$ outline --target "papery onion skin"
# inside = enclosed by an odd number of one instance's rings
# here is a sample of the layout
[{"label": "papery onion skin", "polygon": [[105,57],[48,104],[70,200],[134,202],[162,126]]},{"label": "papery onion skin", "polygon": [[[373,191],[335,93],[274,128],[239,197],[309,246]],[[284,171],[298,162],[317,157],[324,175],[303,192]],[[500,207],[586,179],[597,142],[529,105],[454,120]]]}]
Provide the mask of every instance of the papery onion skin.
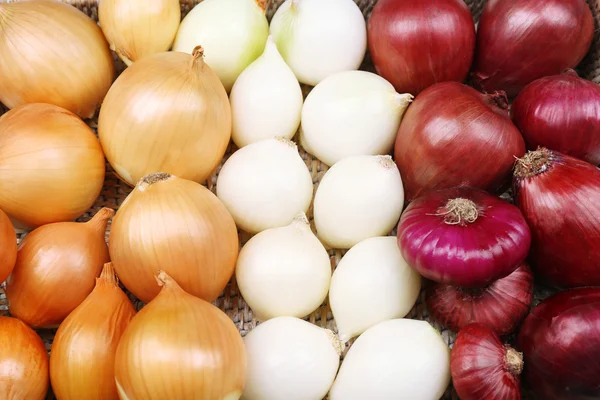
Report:
[{"label": "papery onion skin", "polygon": [[490,0],[486,4],[478,24],[477,35],[477,48],[473,69],[475,84],[486,91],[504,90],[509,97],[514,97],[529,83],[544,76],[559,74],[567,68],[574,68],[585,56],[592,42],[594,30],[594,20],[588,4],[583,0]]},{"label": "papery onion skin", "polygon": [[119,208],[112,223],[109,244],[111,258],[121,282],[139,299],[147,303],[160,292],[153,275],[162,267],[185,291],[208,301],[216,300],[233,274],[238,254],[238,235],[233,219],[225,207],[214,194],[200,184],[163,173],[156,173],[144,177]]},{"label": "papery onion skin", "polygon": [[521,210],[531,230],[532,236],[531,251],[528,258],[535,276],[546,284],[560,287],[595,286],[600,284],[600,171],[589,163],[543,148],[527,154],[516,162],[513,184],[514,202]]},{"label": "papery onion skin", "polygon": [[465,287],[483,287],[512,273],[526,259],[531,243],[531,233],[523,216],[517,207],[503,200],[478,189],[462,187],[430,192],[412,202],[403,213],[398,226],[398,244],[405,260],[423,276],[436,282]]},{"label": "papery onion skin", "polygon": [[5,281],[12,271],[16,263],[17,251],[17,239],[15,230],[8,216],[0,209],[0,283]]},{"label": "papery onion skin", "polygon": [[507,108],[507,99],[503,93],[485,95],[465,85],[455,82],[444,82],[432,86],[418,95],[407,111],[400,126],[395,146],[395,159],[402,176],[406,197],[410,202],[427,190],[464,186],[476,187],[492,192],[501,192],[508,184],[515,157],[521,157],[525,151],[525,143],[520,133],[510,120]]},{"label": "papery onion skin", "polygon": [[0,397],[4,400],[45,400],[49,382],[48,371],[48,355],[42,340],[32,329],[16,318],[0,316],[0,358],[2,362],[2,368],[0,368]]},{"label": "papery onion skin", "polygon": [[105,239],[106,225],[115,212],[109,208],[103,208],[87,223],[66,222],[44,225],[29,233],[19,244],[16,265],[7,281],[6,294],[11,314],[33,327],[38,328],[54,327],[61,323],[88,295],[94,289],[95,279],[100,274],[103,264],[109,261],[109,253]]},{"label": "papery onion skin", "polygon": [[[27,103],[50,103],[64,108],[83,118],[92,118],[112,83],[114,75],[114,63],[109,49],[101,30],[95,22],[76,8],[58,1],[47,1],[35,0],[22,2],[0,3],[0,29],[3,33],[0,39],[0,101],[9,108],[14,108]],[[59,31],[60,40],[56,40]]]},{"label": "papery onion skin", "polygon": [[471,289],[435,283],[426,288],[426,303],[430,314],[435,320],[453,331],[458,332],[467,325],[473,323],[479,323],[488,327],[495,331],[498,335],[502,336],[512,333],[529,311],[533,295],[533,276],[527,264],[523,263],[510,275],[492,282],[488,287]]},{"label": "papery onion skin", "polygon": [[461,400],[479,400],[483,399],[504,400],[521,400],[520,376],[523,368],[523,355],[509,346],[504,345],[497,334],[491,329],[484,325],[475,323],[466,326],[458,333],[451,354],[450,365],[453,385]]},{"label": "papery onion skin", "polygon": [[528,149],[534,150],[541,146],[584,160],[596,165],[600,164],[600,86],[592,82],[579,77],[574,70],[568,70],[563,73],[538,79],[526,86],[519,94],[513,103],[511,109],[511,117],[522,133]]},{"label": "papery onion skin", "polygon": [[579,288],[558,293],[543,301],[533,309],[524,322],[519,334],[517,343],[525,358],[524,378],[541,400],[587,400],[600,398],[600,366],[597,362],[600,358],[600,288]]},{"label": "papery onion skin", "polygon": [[247,359],[243,341],[236,327],[225,313],[213,305],[183,291],[168,275],[160,270],[157,279],[163,287],[160,293],[134,317],[120,340],[115,359],[115,378],[120,398],[152,400],[179,399],[236,400],[241,396],[245,383]]},{"label": "papery onion skin", "polygon": [[461,0],[423,0],[413,1],[379,0],[374,8],[368,23],[368,35],[369,49],[377,72],[393,84],[398,92],[416,95],[433,84],[445,81],[464,81],[469,71],[474,56],[476,35],[473,18],[466,4]]},{"label": "papery onion skin", "polygon": [[47,104],[27,104],[8,111],[0,119],[0,208],[21,225],[31,228],[50,223],[74,220],[90,208],[102,190],[105,174],[105,162],[101,147],[92,130],[75,115],[59,107]]}]

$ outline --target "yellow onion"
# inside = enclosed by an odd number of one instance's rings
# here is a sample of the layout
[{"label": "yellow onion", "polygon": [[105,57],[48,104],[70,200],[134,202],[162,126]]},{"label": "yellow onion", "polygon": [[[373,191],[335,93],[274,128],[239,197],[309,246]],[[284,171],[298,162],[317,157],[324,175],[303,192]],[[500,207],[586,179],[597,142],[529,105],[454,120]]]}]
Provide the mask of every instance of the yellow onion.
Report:
[{"label": "yellow onion", "polygon": [[29,103],[48,103],[60,106],[84,118],[91,118],[109,89],[114,76],[114,65],[111,53],[102,32],[95,22],[80,11],[69,5],[55,1],[32,0],[24,2],[0,2],[0,101],[10,108]]},{"label": "yellow onion", "polygon": [[79,117],[64,109],[53,105],[37,103],[20,106],[4,114],[0,119],[0,208],[11,218],[28,227],[34,227],[53,222],[70,221],[80,216],[92,205],[102,189],[105,173],[105,162],[101,148],[92,130]]},{"label": "yellow onion", "polygon": [[178,52],[164,52],[153,55],[136,62],[119,77],[111,88],[101,108],[98,125],[99,137],[108,160],[120,178],[133,186],[145,175],[161,171],[198,182],[203,182],[219,164],[227,148],[231,134],[231,111],[228,97],[218,77],[204,61],[202,48],[197,46],[192,55]]},{"label": "yellow onion", "polygon": [[111,49],[129,66],[135,61],[150,55],[168,50],[173,42],[179,26],[181,16],[179,0],[101,0],[98,6],[98,15],[101,28],[110,45]]},{"label": "yellow onion", "polygon": [[10,220],[6,214],[0,209],[0,283],[5,281],[12,271],[16,262],[17,250],[17,242],[16,233]]},{"label": "yellow onion", "polygon": [[114,377],[114,363],[117,346],[123,333],[136,312],[127,295],[120,289],[118,279],[111,263],[106,263],[93,291],[64,321],[60,326],[53,341],[50,362],[50,377],[54,394],[59,400],[119,400]]},{"label": "yellow onion", "polygon": [[223,204],[213,193],[200,184],[164,173],[155,173],[144,177],[121,205],[112,223],[109,241],[110,255],[118,275],[124,285],[140,300],[148,302],[158,294],[159,290],[154,277],[157,270],[164,269],[187,292],[210,302],[218,297],[233,274],[239,247],[236,227],[232,217]]},{"label": "yellow onion", "polygon": [[167,399],[188,400],[198,399],[207,400],[238,400],[244,388],[246,376],[246,353],[241,336],[233,323],[226,314],[211,304],[187,293],[164,272],[159,271],[156,279],[162,288],[158,296],[143,308],[133,319],[125,331],[118,346],[115,361],[115,378],[120,398],[124,400],[163,400]]},{"label": "yellow onion", "polygon": [[16,318],[0,316],[0,399],[5,400],[45,400],[48,387],[48,356],[44,344],[41,339],[32,329]]},{"label": "yellow onion", "polygon": [[106,225],[115,212],[109,208],[103,208],[89,221],[84,223],[64,222],[45,225],[32,231],[19,244],[15,268],[7,281],[6,294],[11,314],[33,327],[40,328],[57,326],[87,297],[94,287],[95,278],[100,274],[103,264],[110,260],[105,238]]}]

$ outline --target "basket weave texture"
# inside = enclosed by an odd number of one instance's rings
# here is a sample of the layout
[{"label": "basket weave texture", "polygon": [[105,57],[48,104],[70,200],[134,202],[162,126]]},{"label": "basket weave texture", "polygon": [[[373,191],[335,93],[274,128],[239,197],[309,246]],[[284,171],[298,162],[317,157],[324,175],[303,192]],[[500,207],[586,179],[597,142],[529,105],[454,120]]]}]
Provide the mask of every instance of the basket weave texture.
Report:
[{"label": "basket weave texture", "polygon": [[[243,336],[257,325],[252,312],[239,293],[234,277],[222,294],[214,303],[231,318]],[[91,209],[78,219],[78,221],[88,221],[101,207],[109,207],[117,210],[132,189],[116,177],[107,163],[107,173],[102,192]],[[595,34],[593,43],[589,53],[577,69],[580,76],[600,84],[600,0],[587,0],[595,19]],[[434,327],[439,330],[444,341],[452,346],[455,337],[454,333],[429,320],[429,315],[425,305],[422,292],[417,302],[407,317],[431,322]],[[299,147],[300,152],[311,174],[315,191],[328,167]],[[308,321],[322,327],[336,331],[336,327],[328,304],[324,304],[307,318]],[[60,0],[76,7],[95,20],[98,21],[98,0]],[[476,23],[487,0],[465,0],[473,15]],[[358,4],[367,20],[377,0],[353,0]],[[554,292],[550,288],[536,287],[533,306]],[[182,14],[182,18],[197,4],[203,0],[180,0]],[[39,330],[38,332],[46,344],[48,350],[50,351],[55,330]],[[284,0],[268,0],[267,14],[269,21]],[[341,250],[330,250],[331,267],[335,268],[345,252]],[[220,166],[205,184],[210,189],[214,191]],[[360,69],[371,71],[375,71],[368,53]],[[3,292],[0,296],[0,312],[7,313],[7,305]],[[459,399],[455,392],[450,387],[442,399]],[[124,64],[115,56],[117,74],[124,70]],[[250,237],[241,231],[239,243],[244,244]],[[97,117],[86,122],[95,130],[97,122]],[[231,144],[223,161],[237,149]],[[138,309],[144,304],[131,296],[132,300]],[[308,94],[311,88],[303,85],[304,96]],[[312,223],[312,206],[307,214]],[[21,238],[28,232],[18,231],[19,237]],[[56,399],[50,392],[47,400]],[[107,238],[110,231],[110,223],[106,234]],[[0,114],[6,110],[0,106]]]}]

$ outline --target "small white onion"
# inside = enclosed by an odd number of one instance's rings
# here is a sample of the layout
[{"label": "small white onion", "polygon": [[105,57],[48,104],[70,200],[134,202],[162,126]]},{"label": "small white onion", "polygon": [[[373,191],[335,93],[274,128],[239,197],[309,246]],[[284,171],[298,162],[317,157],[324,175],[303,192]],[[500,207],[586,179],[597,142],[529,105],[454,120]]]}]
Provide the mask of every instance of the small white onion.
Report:
[{"label": "small white onion", "polygon": [[347,353],[330,392],[329,400],[397,399],[424,400],[436,400],[441,398],[450,381],[450,350],[440,335],[428,322],[408,319],[395,319],[377,324],[359,336]]},{"label": "small white onion", "polygon": [[236,267],[236,279],[240,292],[258,320],[264,321],[275,317],[284,316],[305,317],[319,307],[326,298],[331,278],[331,264],[326,250],[311,230],[308,220],[304,214],[299,214],[289,226],[270,229],[260,232],[249,240],[240,251]]},{"label": "small white onion", "polygon": [[278,8],[271,22],[270,31],[283,57],[290,66],[300,82],[314,86],[328,76],[337,72],[358,69],[365,55],[367,43],[367,36],[365,19],[356,3],[351,0],[288,0]]},{"label": "small white onion", "polygon": [[290,139],[294,136],[299,126],[303,100],[302,90],[293,72],[281,57],[273,40],[269,37],[263,54],[247,68],[243,72],[236,81],[231,91],[230,98],[233,122],[232,138],[235,144],[240,148],[254,142],[279,136]]},{"label": "small white onion", "polygon": [[395,236],[369,238],[360,242],[349,250],[342,258],[333,274],[329,294],[329,303],[338,328],[338,334],[341,340],[346,341],[362,333],[369,328],[383,321],[406,316],[414,305],[419,295],[421,286],[421,276],[408,265],[401,255]]},{"label": "small white onion", "polygon": [[247,356],[247,370],[246,385],[242,396],[243,400],[322,400],[330,389],[339,366],[339,359],[343,346],[331,331],[319,327],[297,318],[289,317],[279,317],[260,324],[246,335],[244,339]]},{"label": "small white onion", "polygon": [[300,136],[300,143],[304,149],[326,164],[331,165],[344,158],[357,155],[367,155],[388,154],[392,149],[402,117],[413,98],[412,94],[398,94],[391,83],[377,75],[366,71],[345,71],[330,76],[319,83],[308,95],[302,111],[302,128]]},{"label": "small white onion", "polygon": [[314,201],[314,219],[319,238],[330,248],[347,249],[367,238],[387,235],[397,223],[403,208],[404,194],[400,173],[390,156],[363,156],[347,157],[332,166],[323,177],[317,190]]}]

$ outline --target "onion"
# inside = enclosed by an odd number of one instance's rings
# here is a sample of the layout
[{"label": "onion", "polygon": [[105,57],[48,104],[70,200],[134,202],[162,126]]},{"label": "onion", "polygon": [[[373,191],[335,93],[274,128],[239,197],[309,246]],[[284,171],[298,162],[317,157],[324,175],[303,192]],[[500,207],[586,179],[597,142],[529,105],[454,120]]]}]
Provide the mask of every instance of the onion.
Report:
[{"label": "onion", "polygon": [[511,347],[503,344],[496,332],[484,325],[475,323],[466,326],[458,333],[452,350],[450,363],[453,385],[461,400],[479,400],[483,399],[506,400],[521,400],[520,383],[520,374],[523,368],[523,355]]},{"label": "onion", "polygon": [[308,220],[304,214],[299,214],[289,226],[268,229],[257,234],[246,243],[240,252],[236,268],[236,281],[242,296],[252,310],[256,318],[263,321],[274,317],[283,316],[305,317],[319,307],[326,298],[331,278],[331,267],[328,254],[311,230]]},{"label": "onion", "polygon": [[375,74],[364,71],[345,71],[329,76],[318,84],[308,95],[302,111],[302,129],[300,133],[300,143],[304,149],[326,164],[331,165],[346,157],[360,155],[371,155],[386,154],[391,152],[400,122],[413,97],[409,94],[398,94],[389,82]]},{"label": "onion", "polygon": [[66,318],[57,331],[52,344],[52,351],[50,359],[50,376],[54,394],[61,400],[119,400],[114,377],[114,363],[116,350],[122,334],[136,312],[129,298],[119,287],[118,279],[111,264],[106,263],[103,268],[101,276],[97,278],[95,287],[88,297]]},{"label": "onion", "polygon": [[246,354],[243,342],[236,327],[226,314],[211,304],[187,293],[164,272],[158,271],[157,280],[162,287],[159,294],[136,315],[126,329],[118,345],[115,361],[115,377],[120,399],[162,400],[167,399],[214,399],[235,400],[239,398],[244,387],[246,371]]},{"label": "onion", "polygon": [[72,112],[83,118],[92,118],[112,83],[114,74],[114,66],[111,53],[100,29],[94,21],[72,6],[56,1],[47,1],[35,0],[20,2],[0,2],[0,77],[0,101],[9,108],[14,108],[27,103],[47,103],[59,106]]},{"label": "onion", "polygon": [[394,319],[377,324],[366,331],[355,341],[345,357],[330,393],[330,400],[366,399],[397,399],[428,400],[441,398],[450,381],[450,370],[449,366],[450,352],[439,333],[427,322],[407,319]]},{"label": "onion", "polygon": [[600,86],[594,83],[578,77],[576,72],[571,69],[562,74],[541,78],[528,85],[517,97],[511,108],[511,117],[522,133],[528,148],[534,150],[541,146],[596,164],[600,164]]},{"label": "onion", "polygon": [[28,227],[36,227],[48,223],[74,220],[90,208],[101,191],[105,175],[105,162],[101,148],[92,130],[76,116],[61,108],[46,104],[29,104],[14,109],[4,114],[0,120],[0,208],[17,222]]},{"label": "onion", "polygon": [[600,288],[581,288],[562,292],[548,298],[534,308],[525,320],[518,337],[518,346],[523,351],[526,363],[525,372],[525,380],[542,399],[552,400],[556,399],[587,400],[600,397],[600,327]]},{"label": "onion", "polygon": [[232,139],[239,148],[264,139],[279,137],[290,139],[294,136],[300,123],[303,100],[302,90],[293,72],[285,62],[279,53],[273,39],[269,37],[263,54],[247,68],[237,79],[231,91],[230,99],[233,119]]},{"label": "onion", "polygon": [[404,200],[401,177],[390,156],[354,156],[343,159],[332,166],[324,175],[315,194],[314,203],[314,218],[319,237],[324,244],[333,248],[348,249],[363,240],[372,237],[387,235],[393,228],[397,222],[402,211]]},{"label": "onion", "polygon": [[233,274],[238,253],[238,238],[235,223],[226,209],[214,194],[200,184],[164,173],[155,173],[144,177],[126,199],[118,210],[111,226],[109,241],[110,256],[121,282],[139,299],[146,303],[156,296],[160,290],[153,277],[159,269],[166,270],[187,292],[211,302],[218,297]]},{"label": "onion", "polygon": [[225,89],[229,92],[238,77],[244,69],[260,56],[264,49],[269,32],[269,27],[265,14],[266,0],[204,0],[193,8],[181,23],[173,47],[173,51],[192,53],[196,46],[201,45],[206,51],[206,62],[219,77]]},{"label": "onion", "polygon": [[2,368],[0,368],[0,397],[4,400],[45,400],[48,388],[48,355],[41,339],[32,329],[16,318],[0,316],[0,358],[2,362]]},{"label": "onion", "polygon": [[144,175],[161,171],[198,182],[203,182],[219,164],[229,143],[231,132],[231,111],[227,95],[215,73],[204,63],[202,48],[197,47],[192,55],[174,52],[165,52],[146,57],[125,70],[114,83],[107,95],[100,112],[98,124],[99,137],[108,161],[122,180],[134,186]]},{"label": "onion", "polygon": [[512,274],[493,282],[485,288],[463,288],[442,284],[434,283],[426,289],[426,303],[430,314],[433,318],[444,326],[456,332],[462,329],[467,325],[473,323],[480,323],[490,328],[502,336],[512,333],[529,311],[533,295],[533,276],[527,264],[523,263]]},{"label": "onion", "polygon": [[347,341],[380,322],[387,320],[406,316],[413,307],[419,295],[421,287],[421,277],[403,259],[398,248],[395,237],[388,236],[365,239],[354,246],[343,256],[333,274],[329,294],[329,302],[338,330],[338,334],[341,340]]},{"label": "onion", "polygon": [[485,6],[478,25],[477,38],[477,50],[475,55],[474,72],[475,83],[486,91],[503,90],[511,97],[517,95],[520,90],[534,80],[545,76],[557,74],[568,68],[573,68],[582,60],[590,47],[594,31],[594,21],[589,7],[584,0],[515,0],[511,1],[489,0]]},{"label": "onion", "polygon": [[98,5],[98,17],[102,30],[108,41],[112,50],[129,66],[135,61],[153,54],[169,50],[173,42],[179,26],[181,16],[179,0],[163,0],[147,2],[146,0],[101,0]]},{"label": "onion", "polygon": [[472,15],[463,0],[424,0],[412,1],[380,0],[374,7],[368,23],[369,49],[377,72],[392,83],[400,93],[406,92],[416,95],[433,84],[445,81],[464,81],[471,66],[475,49],[475,27]]},{"label": "onion", "polygon": [[338,72],[359,69],[365,55],[367,44],[367,36],[365,20],[357,4],[350,0],[286,0],[277,10],[271,21],[270,30],[283,57],[301,83],[314,86],[327,77]]},{"label": "onion", "polygon": [[514,189],[515,203],[521,210],[531,230],[532,236],[532,245],[529,257],[535,277],[551,285],[563,287],[588,286],[600,285],[600,205],[600,172],[596,167],[572,157],[543,148],[529,153],[517,161],[514,174]]},{"label": "onion", "polygon": [[494,192],[501,191],[508,182],[515,158],[522,156],[526,150],[522,135],[509,119],[506,96],[502,93],[484,95],[469,87],[455,82],[446,82],[432,86],[419,95],[408,110],[400,126],[395,146],[395,159],[403,179],[407,199],[411,201],[428,189],[441,189],[459,186],[471,186]]},{"label": "onion", "polygon": [[278,137],[257,142],[238,150],[225,162],[218,176],[216,194],[228,209],[240,229],[253,234],[271,228],[286,226],[300,213],[307,212],[312,199],[313,185],[310,173],[298,152],[296,144],[286,139]]},{"label": "onion", "polygon": [[531,243],[531,233],[521,212],[514,205],[477,189],[460,187],[430,192],[411,203],[401,217],[398,227],[398,244],[405,260],[423,276],[436,282],[465,287],[483,287],[512,273],[526,259]]},{"label": "onion", "polygon": [[324,329],[302,320],[292,317],[278,317],[260,324],[245,336],[244,341],[248,359],[247,380],[243,395],[245,400],[321,400],[325,398],[334,380],[339,364],[343,345],[330,330]]},{"label": "onion", "polygon": [[109,208],[103,208],[87,223],[65,222],[45,225],[30,232],[19,244],[15,268],[7,281],[6,294],[11,315],[18,318],[32,327],[54,327],[61,323],[89,294],[93,290],[95,278],[100,274],[103,264],[109,261],[109,254],[105,239],[105,233],[108,221],[115,212]]},{"label": "onion", "polygon": [[12,271],[16,263],[17,251],[17,239],[15,230],[8,216],[0,209],[0,283],[5,281]]}]

